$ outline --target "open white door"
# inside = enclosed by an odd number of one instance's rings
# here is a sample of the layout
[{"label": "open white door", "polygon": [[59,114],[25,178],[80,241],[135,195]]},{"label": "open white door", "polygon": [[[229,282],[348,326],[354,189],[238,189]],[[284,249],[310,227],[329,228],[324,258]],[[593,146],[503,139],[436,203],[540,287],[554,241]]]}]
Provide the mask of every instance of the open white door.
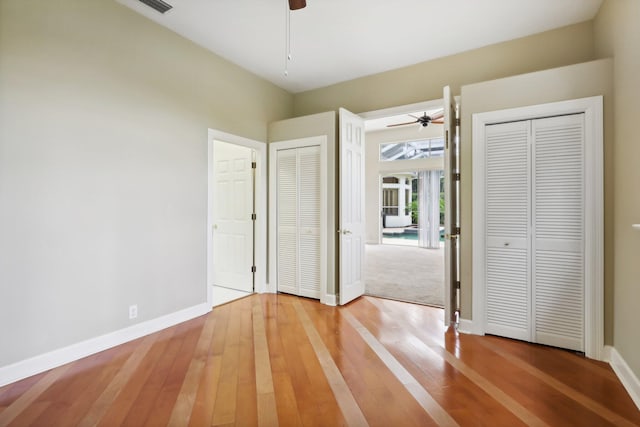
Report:
[{"label": "open white door", "polygon": [[253,292],[253,275],[252,271],[253,259],[253,183],[252,150],[247,147],[214,140],[213,159],[214,163],[213,190],[213,285],[249,292]]},{"label": "open white door", "polygon": [[459,243],[458,200],[459,182],[458,155],[457,144],[458,146],[456,111],[456,102],[450,91],[450,87],[446,86],[443,91],[444,107],[445,156],[444,163],[445,222],[445,296],[444,301],[445,311],[444,320],[446,327],[456,321],[455,314],[457,307],[457,290],[459,282]]},{"label": "open white door", "polygon": [[362,273],[364,257],[364,144],[365,140],[364,119],[340,107],[339,114],[339,181],[339,245],[339,275],[340,279],[339,286],[340,304],[343,305],[364,294],[365,286]]}]

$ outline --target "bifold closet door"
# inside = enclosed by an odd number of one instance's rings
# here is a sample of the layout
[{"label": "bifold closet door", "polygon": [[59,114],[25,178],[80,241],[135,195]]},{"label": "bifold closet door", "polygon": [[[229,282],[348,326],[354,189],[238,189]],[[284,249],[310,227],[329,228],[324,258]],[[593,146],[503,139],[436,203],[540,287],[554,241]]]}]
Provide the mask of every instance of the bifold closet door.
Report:
[{"label": "bifold closet door", "polygon": [[532,310],[534,342],[580,351],[584,350],[584,169],[584,114],[532,120],[533,148],[533,245]]},{"label": "bifold closet door", "polygon": [[277,291],[320,299],[320,272],[321,264],[320,241],[320,160],[320,146],[311,146],[300,148],[277,150],[277,237]]},{"label": "bifold closet door", "polygon": [[492,125],[486,126],[486,196],[486,332],[498,335],[581,351],[584,350],[584,154],[584,114],[563,116]]},{"label": "bifold closet door", "polygon": [[486,126],[486,132],[486,276],[486,333],[530,341],[531,312],[530,307],[531,286],[530,281],[530,246],[529,241],[530,219],[530,169],[529,165],[530,127],[529,122],[516,122]]}]

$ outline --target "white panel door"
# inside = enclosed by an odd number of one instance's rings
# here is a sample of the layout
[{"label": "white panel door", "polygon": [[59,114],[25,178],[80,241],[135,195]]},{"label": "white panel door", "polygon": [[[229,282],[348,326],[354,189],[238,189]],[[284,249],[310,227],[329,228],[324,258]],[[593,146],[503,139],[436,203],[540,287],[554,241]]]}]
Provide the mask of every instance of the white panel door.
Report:
[{"label": "white panel door", "polygon": [[458,182],[454,178],[454,173],[458,173],[457,158],[458,151],[457,146],[458,140],[457,136],[456,103],[448,85],[443,89],[444,113],[444,126],[445,136],[444,164],[445,226],[445,255],[444,306],[445,312],[444,319],[445,327],[456,321],[454,314],[457,307],[456,294],[456,282],[459,277],[458,271],[459,255],[459,237],[456,230],[458,223],[458,193],[459,187]]},{"label": "white panel door", "polygon": [[584,201],[585,197],[584,180],[584,114],[572,115],[532,120],[532,131],[534,140],[533,157],[533,254],[533,326],[535,342],[581,351],[584,351]]},{"label": "white panel door", "polygon": [[530,179],[529,152],[531,139],[529,121],[488,125],[485,134],[485,172],[486,222],[485,226],[486,246],[486,333],[531,341],[530,329],[531,319],[530,297],[531,293],[530,278],[530,196]]},{"label": "white panel door", "polygon": [[339,153],[339,190],[339,242],[340,260],[339,264],[340,274],[339,290],[340,296],[340,304],[343,305],[364,294],[365,286],[362,272],[364,257],[364,234],[365,230],[364,217],[364,119],[340,107],[339,114],[339,125],[340,131],[339,144],[340,148]]},{"label": "white panel door", "polygon": [[213,160],[214,164],[213,215],[213,281],[215,285],[249,292],[253,292],[253,274],[251,270],[253,262],[253,223],[251,218],[253,205],[252,149],[216,140],[214,144]]}]

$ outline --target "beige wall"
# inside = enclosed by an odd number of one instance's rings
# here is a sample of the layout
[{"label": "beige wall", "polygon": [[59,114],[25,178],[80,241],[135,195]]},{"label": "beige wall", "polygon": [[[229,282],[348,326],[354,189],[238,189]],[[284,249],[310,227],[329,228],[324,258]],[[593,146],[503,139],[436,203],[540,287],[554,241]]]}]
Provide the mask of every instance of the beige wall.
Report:
[{"label": "beige wall", "polygon": [[[111,0],[1,0],[0,5],[0,344],[0,367],[121,328],[206,302],[207,129],[212,128],[265,141],[268,122],[292,116],[292,95],[231,64]],[[138,303],[139,315],[135,321],[128,321],[128,305]]]},{"label": "beige wall", "polygon": [[613,292],[614,288],[612,270],[614,260],[612,248],[613,242],[612,238],[613,198],[612,190],[614,171],[612,162],[613,146],[612,124],[614,119],[613,112],[612,62],[609,58],[596,61],[496,80],[462,87],[461,96],[462,100],[461,141],[460,153],[461,165],[461,294],[462,318],[473,318],[471,310],[472,227],[471,218],[472,186],[472,115],[477,113],[600,95],[604,96],[605,139],[604,143],[605,205],[605,343],[611,344],[613,340]]},{"label": "beige wall", "polygon": [[451,86],[453,94],[459,94],[462,85],[588,61],[594,59],[593,32],[591,21],[559,29],[442,58],[387,72],[365,77],[319,89],[301,93],[294,95],[294,115],[299,116],[323,111],[334,110],[343,107],[358,113],[442,98],[442,88],[447,85]]},{"label": "beige wall", "polygon": [[605,0],[594,24],[597,55],[605,57],[613,57],[613,87],[615,91],[612,154],[610,175],[614,184],[607,189],[613,193],[613,214],[608,218],[609,236],[613,236],[612,261],[613,276],[615,280],[614,307],[614,329],[613,344],[637,376],[640,377],[640,335],[637,324],[638,306],[640,302],[640,232],[631,230],[631,223],[640,223],[640,139],[638,131],[638,119],[640,115],[640,26],[637,21],[640,16],[640,3],[636,0]]},{"label": "beige wall", "polygon": [[327,135],[327,199],[328,203],[327,210],[327,267],[328,293],[335,295],[338,281],[337,273],[338,257],[336,236],[338,212],[338,206],[337,199],[338,195],[337,180],[337,116],[336,112],[331,111],[307,116],[270,123],[268,130],[268,142],[273,142],[290,140],[323,135]]}]

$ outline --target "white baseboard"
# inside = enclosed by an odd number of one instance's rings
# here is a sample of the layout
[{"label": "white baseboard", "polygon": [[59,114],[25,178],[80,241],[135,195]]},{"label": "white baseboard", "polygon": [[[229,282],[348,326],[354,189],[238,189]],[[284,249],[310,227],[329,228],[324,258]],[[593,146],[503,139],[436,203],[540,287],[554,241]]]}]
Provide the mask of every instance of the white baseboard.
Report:
[{"label": "white baseboard", "polygon": [[264,286],[265,287],[261,290],[257,292],[259,293],[277,293],[277,290],[275,284],[271,285],[270,283],[265,283]]},{"label": "white baseboard", "polygon": [[[640,380],[631,369],[623,358],[614,347],[610,347],[610,359],[609,363],[634,402],[640,410]],[[606,346],[605,351],[606,353]]]},{"label": "white baseboard", "polygon": [[485,335],[480,329],[472,320],[460,318],[458,327],[458,331],[461,333],[477,335]]},{"label": "white baseboard", "polygon": [[0,367],[0,387],[31,376],[116,346],[167,328],[205,314],[211,311],[211,305],[204,303],[143,322],[100,336],[40,355],[5,366]]},{"label": "white baseboard", "polygon": [[333,306],[337,306],[337,296],[335,295],[330,294],[326,294],[321,302],[326,305]]}]

